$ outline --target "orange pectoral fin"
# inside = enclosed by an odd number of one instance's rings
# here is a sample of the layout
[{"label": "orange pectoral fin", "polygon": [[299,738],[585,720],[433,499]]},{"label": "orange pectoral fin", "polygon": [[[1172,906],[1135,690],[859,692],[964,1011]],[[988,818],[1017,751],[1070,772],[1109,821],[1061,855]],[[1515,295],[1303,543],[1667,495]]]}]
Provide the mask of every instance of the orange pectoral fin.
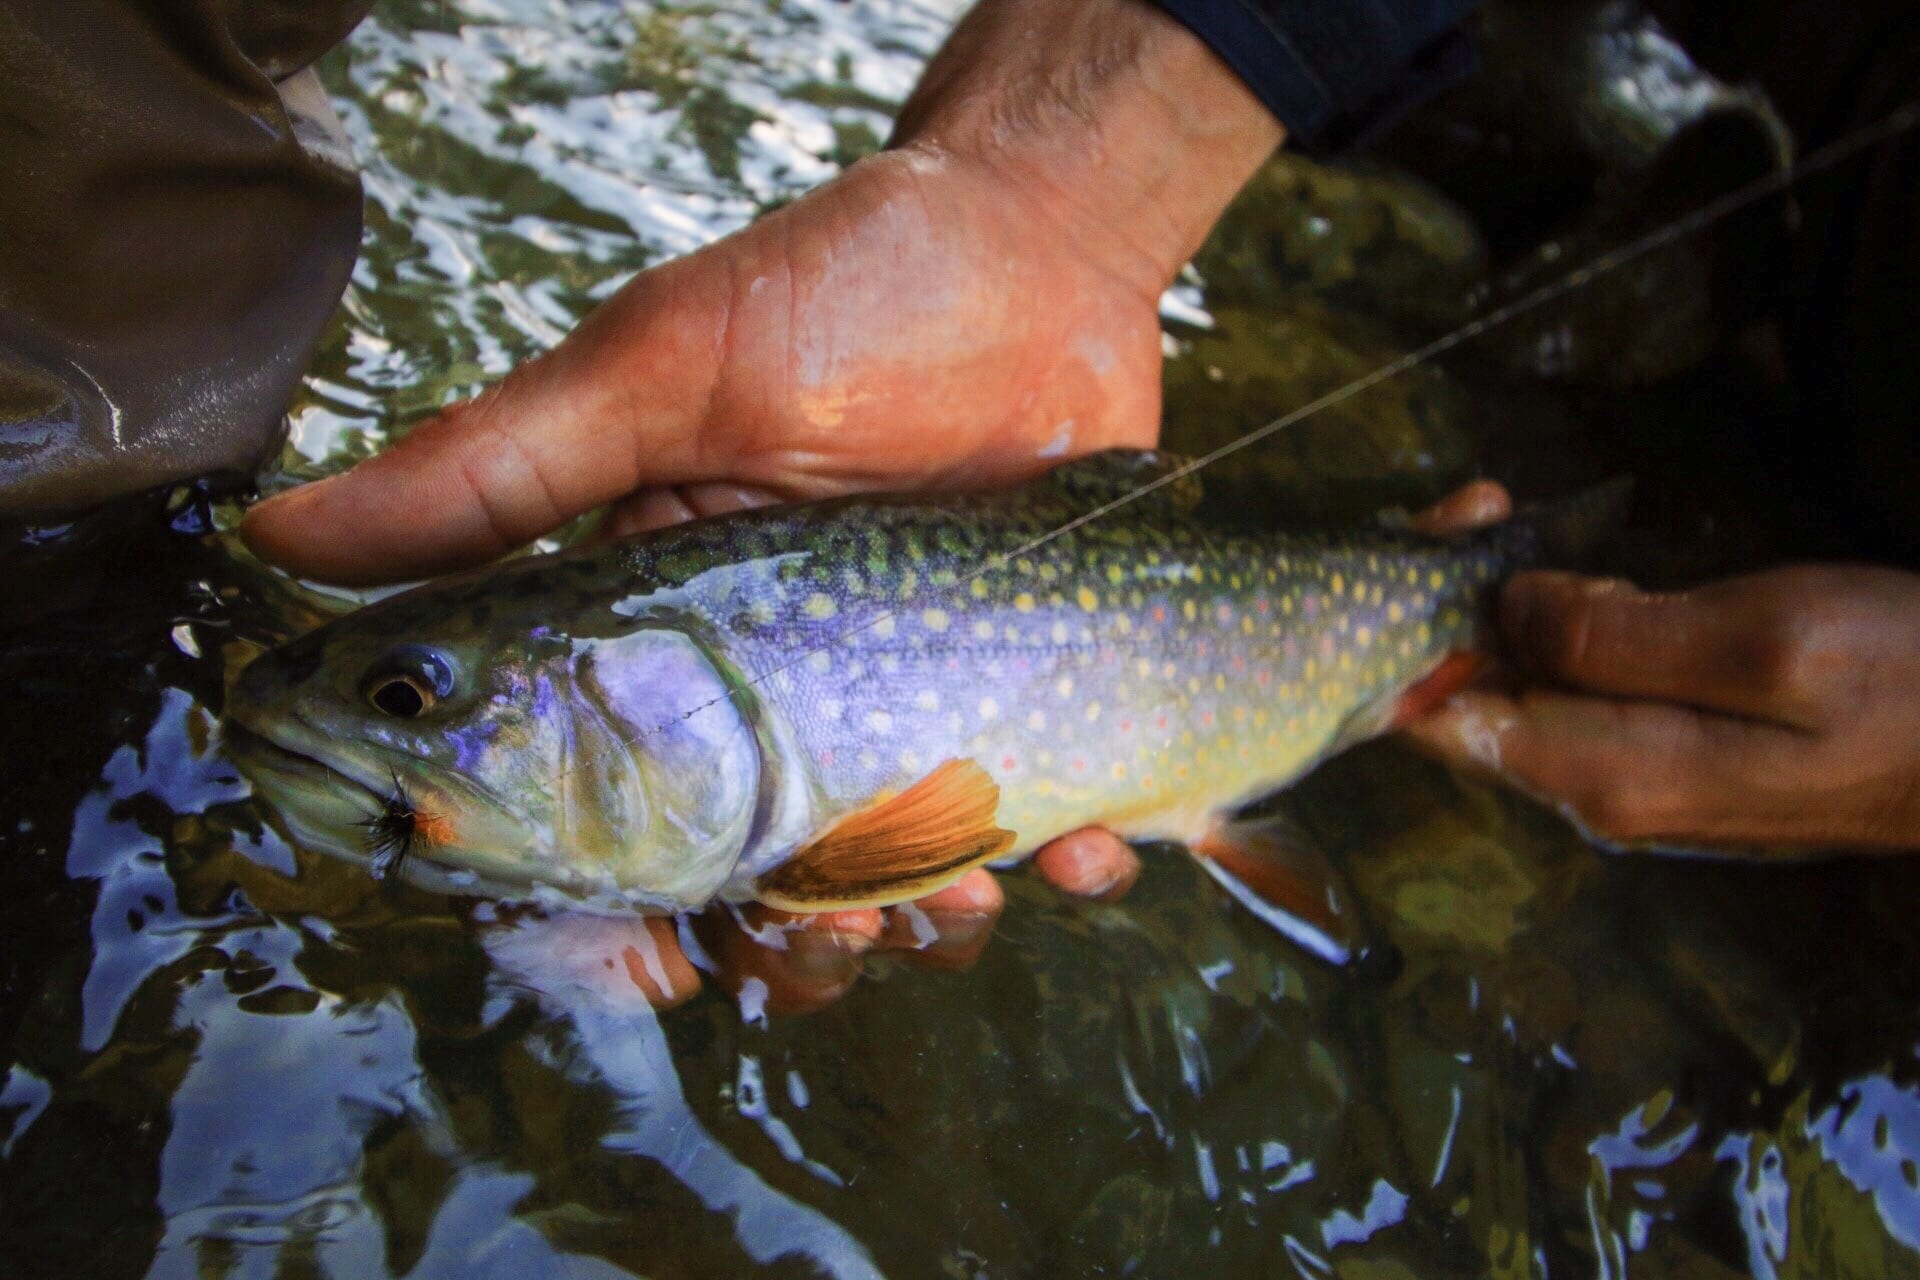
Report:
[{"label": "orange pectoral fin", "polygon": [[1447,654],[1431,672],[1400,694],[1394,705],[1386,726],[1390,730],[1419,718],[1440,706],[1471,683],[1488,666],[1485,655],[1467,651],[1457,651]]},{"label": "orange pectoral fin", "polygon": [[947,885],[973,867],[1002,855],[1014,844],[1015,834],[994,825],[1000,788],[978,763],[956,759],[946,761],[902,793],[849,815],[758,882],[755,895],[768,906],[810,914],[843,908],[890,905],[923,896]]}]

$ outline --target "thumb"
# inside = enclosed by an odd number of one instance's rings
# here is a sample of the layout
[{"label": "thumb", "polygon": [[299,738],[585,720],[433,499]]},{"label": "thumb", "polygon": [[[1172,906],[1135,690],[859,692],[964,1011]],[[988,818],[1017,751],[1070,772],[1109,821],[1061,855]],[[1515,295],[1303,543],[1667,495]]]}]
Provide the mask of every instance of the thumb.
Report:
[{"label": "thumb", "polygon": [[299,575],[340,583],[367,584],[425,576],[488,561],[644,484],[719,478],[725,467],[700,437],[718,371],[728,292],[699,289],[698,264],[689,258],[638,277],[548,354],[521,367],[474,401],[448,408],[390,448],[346,472],[267,499],[248,513],[239,531],[256,554]]}]

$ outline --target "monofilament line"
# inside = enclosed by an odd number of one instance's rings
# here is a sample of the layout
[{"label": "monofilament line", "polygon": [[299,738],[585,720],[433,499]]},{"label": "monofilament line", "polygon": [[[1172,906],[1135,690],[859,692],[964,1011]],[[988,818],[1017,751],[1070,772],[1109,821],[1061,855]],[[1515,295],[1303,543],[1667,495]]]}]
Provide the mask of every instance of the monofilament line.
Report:
[{"label": "monofilament line", "polygon": [[[1599,278],[1660,249],[1697,234],[1735,214],[1920,125],[1920,102],[1914,102],[1811,152],[1794,165],[1749,182],[1652,231],[1601,254],[1563,276],[1489,312],[1260,427],[1242,435],[1009,550],[986,557],[951,586],[1005,569],[1014,561],[1290,427],[1433,360],[1498,327],[1585,288]],[[622,748],[757,686],[805,661],[897,616],[891,608],[856,625],[849,626],[775,666],[618,744]]]}]

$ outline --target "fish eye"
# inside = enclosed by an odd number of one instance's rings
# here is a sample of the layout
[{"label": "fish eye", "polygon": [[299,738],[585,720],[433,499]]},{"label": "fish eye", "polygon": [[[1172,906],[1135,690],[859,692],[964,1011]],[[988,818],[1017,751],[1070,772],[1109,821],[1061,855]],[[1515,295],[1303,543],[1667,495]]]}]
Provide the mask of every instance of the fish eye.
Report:
[{"label": "fish eye", "polygon": [[386,655],[370,670],[363,686],[368,703],[384,714],[401,719],[417,718],[433,708],[437,702],[453,693],[455,682],[452,666],[443,656],[433,650],[417,646],[405,646]]},{"label": "fish eye", "polygon": [[431,690],[412,677],[401,675],[391,675],[378,680],[369,688],[368,699],[380,711],[398,718],[413,718],[422,714],[433,705],[435,698]]}]

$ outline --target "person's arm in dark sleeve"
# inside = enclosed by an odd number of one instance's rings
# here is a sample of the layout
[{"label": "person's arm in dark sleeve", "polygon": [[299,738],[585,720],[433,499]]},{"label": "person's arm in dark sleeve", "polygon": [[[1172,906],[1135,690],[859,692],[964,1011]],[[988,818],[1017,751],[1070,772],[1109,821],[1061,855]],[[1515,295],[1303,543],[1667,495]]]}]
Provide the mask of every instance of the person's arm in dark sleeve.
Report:
[{"label": "person's arm in dark sleeve", "polygon": [[244,473],[273,445],[291,396],[342,293],[358,247],[362,199],[342,141],[325,136],[331,111],[305,64],[352,27],[368,0],[168,0],[13,0],[0,6],[0,487],[0,519],[38,518],[207,472]]},{"label": "person's arm in dark sleeve", "polygon": [[1312,152],[1338,151],[1359,144],[1420,102],[1474,69],[1473,51],[1459,28],[1476,0],[1156,0],[1162,8],[1199,36],[1234,70],[1286,128],[1291,145]]}]

